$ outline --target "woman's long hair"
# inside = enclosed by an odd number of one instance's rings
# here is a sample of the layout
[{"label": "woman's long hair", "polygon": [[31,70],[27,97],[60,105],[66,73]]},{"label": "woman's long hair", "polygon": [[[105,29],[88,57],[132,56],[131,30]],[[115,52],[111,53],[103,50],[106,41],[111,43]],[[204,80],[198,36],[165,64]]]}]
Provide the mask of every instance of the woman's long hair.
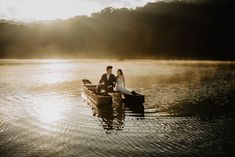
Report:
[{"label": "woman's long hair", "polygon": [[[123,71],[120,69],[116,70],[119,71],[121,75],[123,75]],[[118,76],[117,74],[116,79]]]}]

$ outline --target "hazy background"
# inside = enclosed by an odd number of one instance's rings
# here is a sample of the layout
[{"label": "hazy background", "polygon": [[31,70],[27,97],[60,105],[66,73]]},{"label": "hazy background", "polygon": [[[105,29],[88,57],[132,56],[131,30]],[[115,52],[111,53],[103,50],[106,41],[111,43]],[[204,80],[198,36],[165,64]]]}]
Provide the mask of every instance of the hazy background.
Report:
[{"label": "hazy background", "polygon": [[[14,5],[19,7],[5,7],[7,2],[0,4],[0,18],[6,18],[0,21],[0,58],[106,58],[129,59],[201,59],[224,60],[235,60],[233,39],[235,34],[233,21],[235,9],[234,1],[230,0],[217,0],[159,1],[148,3],[144,0],[140,1],[96,1],[90,0],[86,3],[80,1],[76,3],[71,0],[66,3],[50,1],[44,3],[36,3],[31,5],[24,0],[20,1],[16,0]],[[15,17],[19,20],[9,20]],[[69,17],[75,14],[79,16]],[[100,9],[106,7],[104,10]],[[82,8],[85,8],[83,12]]]}]

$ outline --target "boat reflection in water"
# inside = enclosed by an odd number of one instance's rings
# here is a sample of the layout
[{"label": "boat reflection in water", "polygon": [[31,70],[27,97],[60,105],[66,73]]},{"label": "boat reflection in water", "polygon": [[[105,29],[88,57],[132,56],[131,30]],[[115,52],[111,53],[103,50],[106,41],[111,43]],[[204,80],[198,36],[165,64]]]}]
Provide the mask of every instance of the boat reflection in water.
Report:
[{"label": "boat reflection in water", "polygon": [[88,105],[90,105],[92,109],[93,116],[99,117],[98,118],[101,123],[99,124],[103,127],[102,128],[106,130],[106,133],[111,133],[112,130],[119,131],[119,130],[123,130],[124,126],[125,116],[125,112],[127,112],[129,111],[133,113],[137,116],[139,116],[143,117],[144,115],[144,108],[143,104],[136,104],[134,105],[130,104],[126,104],[122,102],[120,102],[112,101],[114,102],[110,105],[98,106],[96,105],[92,102],[88,100]]},{"label": "boat reflection in water", "polygon": [[92,107],[93,115],[96,116],[100,119],[101,123],[102,128],[108,131],[115,130],[122,130],[124,126],[125,114],[124,106],[121,103],[120,105],[116,105],[99,107],[94,106]]},{"label": "boat reflection in water", "polygon": [[135,114],[131,116],[145,117],[144,116],[144,106],[141,102],[141,104],[136,103],[138,104],[129,103],[125,103],[125,108],[129,109],[132,113],[133,113]]}]

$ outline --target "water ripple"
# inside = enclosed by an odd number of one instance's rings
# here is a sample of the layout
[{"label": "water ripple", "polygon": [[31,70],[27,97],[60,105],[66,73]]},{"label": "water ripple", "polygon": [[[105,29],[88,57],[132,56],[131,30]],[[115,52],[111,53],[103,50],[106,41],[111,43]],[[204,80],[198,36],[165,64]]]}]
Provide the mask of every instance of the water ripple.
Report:
[{"label": "water ripple", "polygon": [[[204,65],[178,64],[165,64],[152,62],[143,64],[135,63],[130,64],[119,62],[113,63],[118,67],[126,67],[125,71],[130,72],[127,79],[127,85],[146,95],[146,102],[142,106],[121,104],[106,108],[98,108],[88,103],[81,94],[80,76],[86,77],[91,79],[99,73],[98,68],[102,69],[107,63],[97,63],[97,67],[91,66],[93,73],[88,75],[86,69],[87,63],[68,62],[64,64],[34,64],[30,67],[23,64],[1,66],[0,85],[0,156],[23,156],[27,157],[36,156],[164,156],[232,156],[231,148],[235,147],[234,125],[234,104],[235,86],[233,66],[210,64]],[[28,71],[32,69],[34,73]]]}]

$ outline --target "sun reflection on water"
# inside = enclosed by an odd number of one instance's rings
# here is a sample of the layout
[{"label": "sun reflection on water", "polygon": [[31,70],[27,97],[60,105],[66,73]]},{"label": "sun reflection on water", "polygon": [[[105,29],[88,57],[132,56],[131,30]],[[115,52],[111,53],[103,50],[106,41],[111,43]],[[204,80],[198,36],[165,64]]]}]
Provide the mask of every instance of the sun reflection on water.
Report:
[{"label": "sun reflection on water", "polygon": [[62,117],[63,108],[62,110],[60,107],[55,104],[44,104],[40,106],[39,116],[41,121],[44,123],[50,123],[60,120]]},{"label": "sun reflection on water", "polygon": [[61,103],[63,102],[60,98],[52,95],[47,97],[42,97],[39,99],[39,103],[37,106],[38,109],[37,110],[38,119],[39,119],[41,127],[48,130],[52,130],[54,125],[58,124],[60,121],[64,119],[65,111],[66,110],[65,103]]}]

